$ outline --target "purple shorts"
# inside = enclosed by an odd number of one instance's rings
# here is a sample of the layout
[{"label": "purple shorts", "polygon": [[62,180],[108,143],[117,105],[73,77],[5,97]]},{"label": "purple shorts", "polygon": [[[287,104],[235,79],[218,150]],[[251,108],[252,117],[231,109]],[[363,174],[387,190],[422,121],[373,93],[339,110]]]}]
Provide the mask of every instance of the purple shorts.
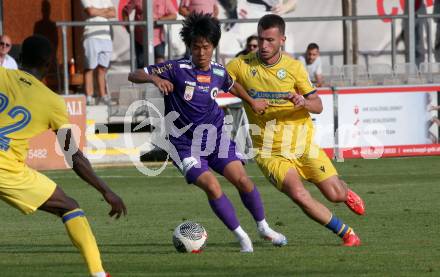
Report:
[{"label": "purple shorts", "polygon": [[234,141],[230,140],[229,142],[229,146],[222,149],[217,144],[214,150],[211,154],[205,155],[200,155],[195,151],[191,149],[191,145],[174,145],[178,153],[181,163],[181,167],[174,160],[174,165],[180,170],[185,177],[187,182],[191,184],[196,182],[197,178],[203,173],[207,171],[211,168],[212,169],[219,174],[223,175],[224,168],[231,162],[237,160],[242,162],[240,153],[236,153],[236,145]]}]

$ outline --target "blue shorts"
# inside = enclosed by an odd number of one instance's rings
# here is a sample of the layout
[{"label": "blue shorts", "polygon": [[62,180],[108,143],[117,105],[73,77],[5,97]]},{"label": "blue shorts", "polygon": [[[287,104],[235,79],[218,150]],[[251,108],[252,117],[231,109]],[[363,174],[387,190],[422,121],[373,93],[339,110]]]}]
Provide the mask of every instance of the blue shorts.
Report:
[{"label": "blue shorts", "polygon": [[229,146],[225,149],[220,149],[218,144],[213,152],[207,156],[197,155],[197,153],[192,153],[191,145],[181,145],[175,144],[174,146],[176,149],[181,162],[180,166],[175,160],[173,163],[181,172],[185,177],[187,182],[191,184],[196,182],[197,178],[203,173],[210,170],[208,169],[210,168],[219,174],[223,175],[223,172],[226,165],[233,161],[242,161],[241,154],[236,152],[236,146],[235,141],[229,140]]}]

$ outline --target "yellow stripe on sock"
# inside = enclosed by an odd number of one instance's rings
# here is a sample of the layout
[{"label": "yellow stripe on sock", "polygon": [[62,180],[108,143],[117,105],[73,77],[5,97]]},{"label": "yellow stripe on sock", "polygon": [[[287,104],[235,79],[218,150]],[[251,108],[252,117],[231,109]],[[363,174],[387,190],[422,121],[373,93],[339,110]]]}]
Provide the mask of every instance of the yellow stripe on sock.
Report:
[{"label": "yellow stripe on sock", "polygon": [[73,210],[72,210],[62,215],[62,217],[68,216],[70,214],[74,213],[78,211],[82,211],[82,209],[78,208]]},{"label": "yellow stripe on sock", "polygon": [[342,224],[342,226],[340,230],[338,231],[337,235],[340,235],[344,229],[345,228],[345,224]]}]

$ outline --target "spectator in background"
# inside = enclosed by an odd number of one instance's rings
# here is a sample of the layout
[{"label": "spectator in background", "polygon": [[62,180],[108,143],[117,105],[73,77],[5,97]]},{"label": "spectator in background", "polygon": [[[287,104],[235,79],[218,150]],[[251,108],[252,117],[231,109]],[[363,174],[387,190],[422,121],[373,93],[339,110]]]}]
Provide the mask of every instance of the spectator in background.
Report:
[{"label": "spectator in background", "polygon": [[258,38],[256,35],[252,35],[248,37],[246,41],[246,45],[245,49],[244,49],[238,53],[237,53],[235,57],[237,57],[240,55],[245,55],[252,52],[253,53],[257,52],[258,50]]},{"label": "spectator in background", "polygon": [[191,12],[197,13],[210,14],[217,19],[219,11],[218,9],[217,0],[181,0],[179,8],[179,14],[185,17],[187,17]]},{"label": "spectator in background", "polygon": [[12,43],[10,37],[6,35],[1,35],[0,38],[0,66],[10,69],[18,69],[17,63],[16,62],[14,58],[9,55],[8,54],[11,49],[12,45]]},{"label": "spectator in background", "polygon": [[[415,18],[415,24],[414,28],[415,30],[414,34],[415,38],[415,62],[418,67],[421,63],[425,61],[425,54],[426,54],[424,33],[427,28],[427,22],[425,18]],[[415,15],[426,15],[427,11],[426,6],[423,0],[414,0],[414,9]],[[406,41],[406,35],[408,32],[407,28],[408,28],[407,20],[402,20],[402,30],[397,38],[396,43],[403,42],[407,48]],[[407,0],[405,3],[405,9],[406,9],[408,2]],[[406,50],[406,55],[408,55],[408,50]],[[435,14],[435,7],[434,12]]]},{"label": "spectator in background", "polygon": [[440,127],[440,120],[438,117],[438,111],[440,111],[440,106],[438,105],[434,105],[433,102],[433,98],[431,93],[426,93],[426,101],[427,105],[426,114],[426,129],[427,133],[428,143],[437,143],[439,142],[438,138],[430,129],[434,124]]},{"label": "spectator in background", "polygon": [[[94,71],[97,72],[98,87],[100,99],[98,102],[102,101],[105,104],[110,105],[110,97],[106,92],[106,73],[110,63],[113,48],[110,30],[110,26],[86,26],[84,29],[83,42],[85,57],[84,82],[88,105],[94,104],[93,98],[94,90]],[[86,21],[93,22],[100,22],[105,21],[116,16],[116,12],[112,0],[81,0],[85,12],[87,16]]]},{"label": "spectator in background", "polygon": [[[434,18],[434,22],[436,23],[436,32],[435,36],[436,36],[435,40],[434,51],[435,60],[438,62],[440,62],[440,18]],[[433,14],[440,14],[440,0],[435,0]]]},{"label": "spectator in background", "polygon": [[[209,14],[216,18],[218,17],[218,9],[217,0],[181,0],[179,8],[179,14],[185,17],[189,16],[191,13],[202,14]],[[185,59],[190,59],[191,54],[189,48],[186,48],[186,50],[184,56]]]},{"label": "spectator in background", "polygon": [[306,68],[307,70],[312,83],[314,83],[316,87],[318,87],[322,86],[323,79],[322,76],[322,66],[320,57],[319,46],[315,43],[310,43],[307,47],[306,51],[305,56],[300,56],[297,60],[301,61]]},{"label": "spectator in background", "polygon": [[[421,63],[425,61],[425,53],[426,55],[425,42],[424,33],[427,28],[427,20],[424,18],[416,18],[415,23],[415,60],[417,67]],[[423,0],[415,0],[414,7],[416,15],[422,14],[427,14],[426,6]]]},{"label": "spectator in background", "polygon": [[[171,0],[153,0],[153,20],[175,20],[177,17],[177,11]],[[153,44],[154,46],[155,64],[165,62],[165,51],[164,30],[164,26],[154,26],[154,40]],[[134,21],[143,21],[143,0],[129,0],[122,10],[123,20],[129,20],[129,16],[132,11],[135,10]],[[139,26],[135,26],[135,47],[137,63],[137,68],[144,68],[143,38],[143,29]]]}]

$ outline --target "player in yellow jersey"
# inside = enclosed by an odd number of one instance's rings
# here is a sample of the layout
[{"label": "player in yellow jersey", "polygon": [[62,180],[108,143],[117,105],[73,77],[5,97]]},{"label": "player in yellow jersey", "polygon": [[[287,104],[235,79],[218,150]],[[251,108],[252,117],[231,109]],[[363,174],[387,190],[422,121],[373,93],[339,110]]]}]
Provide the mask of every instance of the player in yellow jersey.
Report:
[{"label": "player in yellow jersey", "polygon": [[28,148],[29,139],[49,129],[57,133],[62,147],[76,174],[100,192],[111,208],[109,215],[119,217],[126,214],[126,208],[121,198],[110,189],[103,180],[96,176],[87,158],[85,158],[80,150],[75,150],[73,138],[68,123],[67,109],[63,99],[50,90],[40,81],[46,74],[52,55],[52,48],[49,41],[45,38],[40,36],[31,36],[23,41],[21,56],[21,70],[9,70],[0,67],[0,198],[12,206],[27,214],[33,213],[38,209],[60,216],[66,228],[71,241],[80,251],[87,264],[91,276],[100,277],[110,276],[103,269],[98,248],[93,233],[83,212],[76,201],[65,194],[62,189],[46,176],[30,168],[25,164]]},{"label": "player in yellow jersey", "polygon": [[338,177],[336,170],[327,156],[319,147],[312,142],[314,129],[311,118],[309,113],[321,113],[323,108],[321,101],[310,81],[303,65],[298,61],[283,53],[281,49],[285,42],[285,22],[279,15],[269,14],[262,17],[259,21],[258,26],[259,48],[258,52],[240,56],[234,59],[227,65],[227,69],[232,78],[236,81],[236,94],[245,101],[245,108],[250,124],[253,124],[252,135],[254,146],[258,150],[255,160],[266,177],[281,191],[294,201],[311,218],[324,225],[342,238],[346,246],[360,246],[360,239],[349,226],[345,224],[326,207],[311,196],[302,183],[301,178],[305,179],[315,184],[327,199],[333,202],[345,202],[356,214],[364,214],[364,203],[360,197],[348,188],[346,184]]}]

